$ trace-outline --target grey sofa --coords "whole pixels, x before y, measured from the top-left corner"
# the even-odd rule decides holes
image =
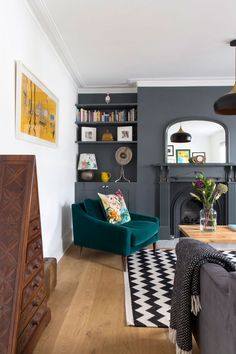
[[[209,263],[201,266],[200,279],[200,299],[202,308],[195,322],[194,331],[194,335],[200,349],[200,354],[236,354],[236,272],[229,273],[218,265]]]

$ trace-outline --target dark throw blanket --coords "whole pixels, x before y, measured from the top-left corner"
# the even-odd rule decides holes
[[[218,264],[228,271],[236,271],[236,264],[231,262],[227,257],[207,244],[188,238],[189,239],[181,239],[176,248],[177,260],[171,304],[171,312],[169,337],[172,342],[176,344],[176,354],[191,354],[192,350],[192,316],[197,315],[201,308],[199,297],[200,291],[200,267],[207,262]]]

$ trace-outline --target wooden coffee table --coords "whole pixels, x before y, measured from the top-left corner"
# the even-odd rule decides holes
[[[201,232],[200,230],[200,226],[198,225],[179,225],[179,229],[182,234],[187,237],[206,243],[210,243],[229,244],[236,244],[236,231],[232,231],[232,230],[227,227],[229,226],[223,225],[217,226],[217,228],[215,232]]]

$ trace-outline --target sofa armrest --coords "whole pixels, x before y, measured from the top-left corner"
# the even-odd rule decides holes
[[[220,353],[235,354],[236,342],[236,338],[234,335],[236,328],[236,284],[236,272],[229,273],[222,267],[215,264],[207,263],[201,267],[200,274],[200,300],[202,308],[196,319],[196,325],[194,334],[202,354],[213,354]]]
[[[77,245],[106,251],[122,255],[126,255],[130,254],[131,240],[131,232],[126,228],[120,225],[112,224],[108,222],[97,219],[90,216],[86,213],[79,207],[76,205],[72,205],[73,215],[73,221],[74,243]]]
[[[225,270],[224,268],[219,265],[212,263],[205,263],[201,268],[200,277],[201,275],[201,283],[203,279],[203,282],[207,278],[208,282],[212,283],[212,287],[213,287],[224,294],[227,294],[229,291],[230,277],[230,273]],[[205,282],[204,285],[205,287]]]
[[[233,307],[234,308],[234,312],[236,315],[236,271],[232,272],[229,273],[230,281],[229,290],[230,296],[233,298],[231,299],[235,299]]]
[[[135,213],[130,212],[131,220],[140,220],[153,222],[158,223],[158,225],[160,224],[159,219],[159,218],[151,216],[143,215]]]

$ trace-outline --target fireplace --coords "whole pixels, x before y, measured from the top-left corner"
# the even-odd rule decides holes
[[[199,224],[199,215],[202,205],[191,198],[190,193],[192,191],[192,184],[197,174],[202,173],[207,177],[211,178],[217,182],[225,183],[228,187],[228,193],[220,198],[217,202],[214,207],[217,212],[217,221],[218,225],[231,224],[236,224],[236,165],[232,164],[206,164],[198,166],[189,164],[159,164],[155,166],[157,174],[156,214],[160,219],[160,239],[168,239],[180,236],[178,228],[178,224]]]
[[[171,236],[179,237],[180,235],[178,228],[178,225],[199,224],[200,218],[200,211],[202,208],[202,204],[191,197],[190,192],[192,192],[192,184],[183,182],[171,182],[170,185],[170,230]],[[217,225],[224,225],[226,222],[226,199],[224,195],[217,202],[214,207],[217,212]]]

